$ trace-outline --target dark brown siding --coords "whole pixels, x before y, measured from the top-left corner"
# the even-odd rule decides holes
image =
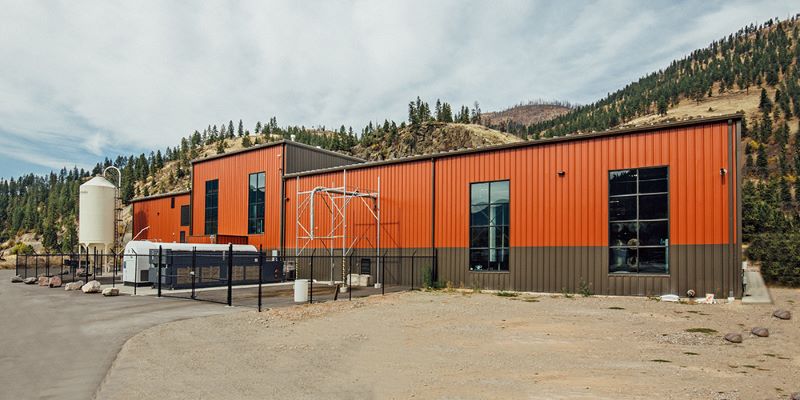
[[[290,142],[286,142],[286,151],[287,155],[286,164],[286,174],[307,171],[335,167],[344,165],[348,165],[361,162],[350,157],[328,151],[321,150]]]

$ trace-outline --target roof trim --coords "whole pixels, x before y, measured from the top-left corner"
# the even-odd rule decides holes
[[[580,134],[572,134],[550,138],[546,138],[484,147],[436,153],[423,155],[417,155],[387,160],[381,160],[314,170],[304,171],[285,175],[284,179],[304,176],[317,175],[332,172],[365,168],[375,166],[396,164],[451,157],[468,154],[489,152],[546,145],[554,143],[585,140],[654,131],[663,129],[690,126],[716,122],[741,120],[745,114],[739,113],[708,117],[691,119],[625,128],[613,129],[604,131]]]
[[[185,190],[181,191],[166,193],[157,194],[149,196],[136,198],[130,200],[129,203],[139,202],[144,201],[172,197],[184,195],[189,195],[192,190]]]
[[[191,164],[197,164],[230,156],[249,152],[284,144],[290,145],[342,158],[361,163],[365,162],[366,160],[359,158],[334,151],[324,149],[298,142],[285,139],[280,140],[257,145],[247,148],[210,156],[202,158],[198,158],[191,161]]]

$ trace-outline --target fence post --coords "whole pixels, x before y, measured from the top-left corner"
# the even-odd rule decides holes
[[[18,251],[15,257],[15,275],[17,276],[21,275],[19,273],[19,253]]]
[[[34,254],[35,258],[35,277],[39,278],[38,277],[39,275],[38,272],[38,254]]]
[[[72,271],[72,282],[75,282],[76,280],[76,271],[77,267],[73,265],[72,265],[75,261],[75,257],[74,248],[71,250],[73,250],[70,257],[70,268]]]
[[[310,270],[309,285],[309,304],[313,304],[313,286],[314,264],[314,254],[316,250],[315,248],[315,250],[311,256]]]
[[[112,264],[113,268],[112,275],[112,287],[115,287],[117,268],[117,259],[116,254],[112,248]]]
[[[196,286],[196,246],[193,246],[192,250],[192,254],[191,277],[191,299],[195,299],[196,298],[196,294],[195,290]]]
[[[158,265],[157,263],[158,272],[157,297],[161,298],[162,288],[162,246],[159,246],[158,257]]]
[[[385,288],[386,284],[385,279],[386,259],[385,252],[383,256],[379,256],[379,270],[381,277],[381,291],[382,295],[385,295]],[[381,257],[383,258],[381,261]]]
[[[27,278],[28,276],[27,271],[28,273],[28,257],[27,253],[23,255],[25,256],[25,257],[24,270],[25,270],[24,274],[25,276],[23,277]],[[19,258],[19,253],[18,256]]]
[[[261,312],[262,310],[262,290],[263,270],[264,260],[263,247],[261,244],[259,247],[259,268],[258,283],[259,281],[258,290],[258,311]]]
[[[93,250],[93,265],[94,263],[93,270],[93,275],[96,280],[98,276],[97,269],[98,260],[97,253],[97,249],[96,246]]]
[[[49,251],[46,250],[45,255],[46,259],[45,260],[45,268],[46,272],[45,272],[48,277],[50,277],[50,270],[49,255]]]
[[[233,244],[229,244],[228,261],[227,277],[228,281],[227,290],[227,305],[232,307],[232,284],[233,262]]]

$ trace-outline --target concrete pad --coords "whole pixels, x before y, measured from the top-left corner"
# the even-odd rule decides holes
[[[746,290],[742,299],[742,304],[770,304],[773,302],[768,289],[764,282],[763,278],[759,271],[744,270],[744,280],[746,284]]]

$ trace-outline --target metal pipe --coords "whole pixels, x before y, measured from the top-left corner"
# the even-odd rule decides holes
[[[196,246],[193,246],[192,250],[191,269],[191,298],[194,299],[196,298],[196,294],[195,290],[196,286]]]
[[[259,281],[258,290],[258,311],[261,312],[262,310],[262,292],[263,272],[264,260],[263,247],[261,244],[259,247],[259,266],[258,283]]]
[[[228,271],[227,276],[228,274],[227,297],[227,305],[232,307],[232,284],[233,262],[233,245],[229,243],[228,264]]]
[[[162,247],[160,244],[158,254],[158,265],[157,263],[158,272],[157,297],[161,298],[162,286]]]

